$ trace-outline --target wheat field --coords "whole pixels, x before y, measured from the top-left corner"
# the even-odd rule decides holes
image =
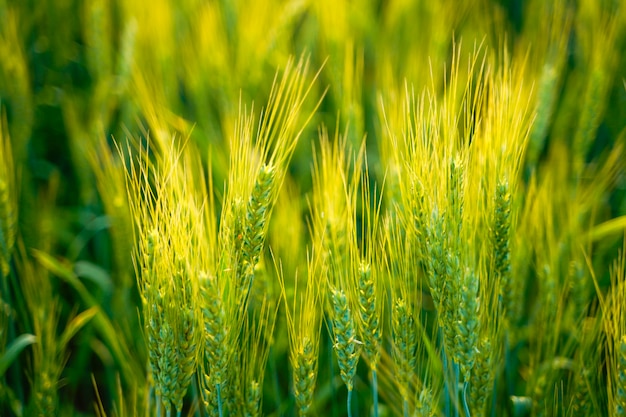
[[[304,0],[0,0],[0,416],[220,416],[445,417],[626,416],[626,3],[615,0],[441,0],[312,1]]]

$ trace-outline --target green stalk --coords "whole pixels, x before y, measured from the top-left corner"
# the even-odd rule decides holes
[[[159,395],[158,395],[155,397],[156,401],[156,417],[161,417],[161,400]]]
[[[376,370],[372,370],[372,385],[373,407],[373,417],[378,417],[378,394],[377,379],[377,375]]]
[[[449,388],[448,367],[448,359],[445,351],[445,347],[442,346],[441,352],[442,354],[442,363],[444,379],[444,388],[443,386],[444,394],[444,413],[446,417],[450,416],[450,392]],[[442,338],[442,332],[440,327],[439,331],[439,335],[440,343],[444,344],[443,343]]]
[[[201,393],[199,377],[198,373],[197,373],[192,386],[193,391],[193,395],[195,399],[198,403],[198,408],[196,411],[195,416],[198,417],[204,417],[204,408],[202,405]]]
[[[352,417],[351,407],[351,403],[352,395],[353,390],[348,390],[347,399],[347,415],[348,417]]]
[[[497,399],[497,395],[498,379],[499,377],[497,373],[495,374],[493,385],[492,405],[491,410],[491,417],[495,417],[496,415]],[[509,393],[509,395],[514,395],[511,393]]]
[[[469,408],[467,401],[467,395],[468,381],[465,381],[464,384],[463,393],[462,398],[463,396],[463,403],[466,416],[467,417],[471,417],[470,411]]]
[[[331,393],[332,398],[336,398],[334,378],[334,371],[333,360],[334,362],[333,353],[333,343],[332,337],[328,339],[329,349],[329,368],[331,379],[330,383]],[[332,412],[332,417],[337,417],[337,411],[335,402],[333,401],[331,406]]]
[[[218,412],[218,416],[220,417],[223,417],[223,412],[221,394],[221,384],[217,383],[219,384],[216,384],[217,394]]]
[[[409,400],[405,399],[403,401],[403,416],[405,417],[409,417],[409,408],[408,401]]]
[[[452,360],[452,364],[454,372],[453,379],[454,377],[453,382],[454,392],[456,403],[455,401],[454,413],[455,417],[459,417],[458,396],[459,371],[459,365],[454,362],[454,360]],[[468,416],[469,417],[469,413]]]

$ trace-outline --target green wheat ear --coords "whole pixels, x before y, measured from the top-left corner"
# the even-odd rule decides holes
[[[245,224],[243,230],[242,257],[240,264],[241,272],[239,279],[243,280],[242,290],[246,293],[249,289],[254,275],[254,269],[259,261],[265,239],[266,229],[266,225],[269,215],[275,176],[275,171],[272,166],[264,164],[260,169],[253,189],[246,208],[245,219]]]
[[[207,401],[212,404],[211,399],[214,399],[221,408],[221,390],[227,375],[227,346],[226,346],[228,331],[226,324],[225,312],[219,292],[216,277],[203,272],[200,275],[201,293],[203,300],[203,305],[202,312],[204,320],[205,357],[208,362],[209,372],[204,378]]]
[[[462,287],[461,302],[459,313],[460,318],[457,322],[457,333],[455,340],[458,346],[459,363],[465,382],[468,382],[470,378],[470,373],[475,361],[477,343],[479,327],[478,302],[478,287],[479,289],[478,276],[473,272],[467,269],[463,278],[464,282]]]
[[[493,248],[494,270],[496,278],[500,280],[502,306],[509,322],[514,322],[518,314],[520,304],[516,286],[514,285],[511,273],[510,248],[511,210],[511,196],[507,182],[500,182],[496,187],[496,191],[494,200],[495,206],[493,217],[492,244]]]
[[[245,417],[256,417],[260,415],[261,388],[259,384],[256,380],[252,380],[249,385],[246,395],[245,413]]]
[[[396,369],[398,386],[399,386],[405,403],[409,400],[410,384],[413,376],[417,358],[417,343],[416,324],[407,304],[403,298],[397,298],[394,305],[392,318],[393,346],[392,356]]]
[[[301,348],[297,349],[292,355],[293,370],[294,376],[294,395],[298,411],[300,416],[306,416],[312,404],[313,397],[317,374],[317,358],[315,349],[313,343],[309,337],[304,336],[301,342]]]
[[[192,280],[186,264],[182,259],[177,260],[177,269],[175,272],[174,280],[176,280],[176,305],[181,307],[181,313],[177,317],[178,340],[177,361],[179,372],[178,384],[176,385],[173,397],[173,403],[178,413],[182,413],[183,400],[196,369],[201,333],[197,330],[201,327],[193,305],[196,299],[192,286],[190,284]]]
[[[378,317],[376,310],[376,295],[374,281],[371,272],[371,268],[369,264],[361,263],[359,270],[358,281],[359,309],[362,331],[363,349],[369,361],[371,369],[375,371],[380,357],[380,348],[382,341],[382,335],[380,329]]]
[[[471,372],[472,375],[471,384],[469,385],[470,407],[473,417],[480,417],[485,416],[487,403],[490,394],[493,388],[493,381],[495,376],[494,363],[494,354],[491,343],[488,337],[483,337],[480,341],[476,353],[475,364]]]
[[[431,390],[425,387],[423,387],[417,396],[415,403],[415,409],[412,417],[435,417],[437,414],[437,408]]]
[[[353,390],[353,380],[356,372],[360,351],[360,343],[356,338],[356,332],[353,318],[344,290],[332,290],[333,314],[333,331],[335,338],[335,343],[334,347],[337,355],[341,376],[349,392]]]

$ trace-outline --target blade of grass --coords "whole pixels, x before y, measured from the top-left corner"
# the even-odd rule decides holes
[[[137,383],[144,382],[140,379],[143,374],[142,370],[137,366],[135,370],[128,359],[134,357],[130,353],[124,339],[120,338],[118,333],[109,319],[100,307],[97,301],[69,267],[45,252],[34,249],[33,255],[47,270],[56,275],[70,285],[79,295],[85,304],[90,308],[96,308],[93,319],[94,325],[112,351],[118,365],[121,369],[124,380],[130,383]]]
[[[22,334],[13,341],[9,346],[4,353],[0,358],[0,378],[4,377],[4,374],[8,368],[22,351],[28,346],[37,342],[36,336],[29,334]]]
[[[64,350],[68,343],[80,329],[90,322],[98,312],[98,307],[92,307],[72,319],[67,325],[61,336],[60,341],[60,348]]]

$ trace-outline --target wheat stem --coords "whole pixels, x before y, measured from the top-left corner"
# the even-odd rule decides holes
[[[156,417],[161,417],[162,414],[161,409],[161,400],[160,395],[157,394],[155,398],[156,400]]]
[[[373,417],[378,417],[379,412],[378,407],[378,389],[377,374],[376,370],[372,370],[372,375],[371,379],[372,381],[372,385],[371,390],[372,388],[373,404]]]
[[[463,404],[466,417],[471,417],[471,415],[467,399],[467,390],[469,385],[469,381],[465,381],[464,383],[463,390],[463,396],[462,394],[463,400]]]
[[[221,395],[221,384],[219,383],[216,384],[217,397],[218,415],[219,417],[223,417],[223,407]]]
[[[349,391],[348,389],[347,400],[347,415],[348,417],[352,417],[351,403],[353,391],[351,388]]]

